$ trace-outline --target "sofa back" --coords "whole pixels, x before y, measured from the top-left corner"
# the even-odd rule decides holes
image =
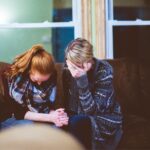
[[[114,80],[115,96],[116,98],[120,103],[122,107],[124,115],[125,114],[135,114],[147,117],[150,117],[150,108],[149,110],[150,102],[150,67],[148,61],[133,59],[115,59],[113,60],[108,60],[111,65],[113,66],[114,72]]]
[[[4,62],[0,62],[0,95],[4,95],[4,87],[3,82],[2,75],[5,69],[6,71],[6,67],[7,68],[11,65],[9,64]]]
[[[114,81],[113,79],[115,91],[115,96],[117,100],[121,104],[123,111],[124,114],[134,114],[143,115],[149,117],[150,117],[150,108],[149,110],[150,102],[150,68],[147,62],[130,59],[115,59],[111,60],[106,60],[112,65],[114,72]],[[63,63],[56,63],[57,77],[57,89],[58,91],[56,99],[56,108],[63,107],[64,96],[63,92],[62,81],[62,75]],[[0,94],[3,94],[3,87],[1,75],[5,69],[5,68],[9,66],[9,64],[1,62],[0,63]]]

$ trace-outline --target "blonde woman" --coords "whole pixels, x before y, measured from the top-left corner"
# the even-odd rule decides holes
[[[115,101],[114,96],[114,91],[112,83],[113,77],[113,70],[109,63],[105,61],[99,60],[93,57],[93,46],[86,40],[81,38],[77,38],[69,43],[66,49],[66,55],[65,53],[66,61],[66,66],[64,67],[63,78],[64,87],[65,93],[65,104],[66,110],[68,114],[71,119],[69,119],[69,124],[76,124],[77,120],[81,120],[85,123],[76,128],[76,126],[70,129],[72,132],[81,133],[81,138],[84,131],[84,137],[87,137],[83,140],[85,145],[91,146],[86,144],[90,142],[90,135],[89,131],[90,125],[92,128],[92,148],[95,149],[111,149],[111,150],[115,149],[121,137],[122,133],[121,126],[122,128],[122,115],[120,105]],[[91,120],[91,125],[87,124],[83,119],[88,118]],[[69,126],[72,127],[73,125]]]
[[[33,47],[17,57],[16,58],[10,68],[6,71],[5,76],[7,86],[5,90],[7,92],[8,90],[8,96],[13,107],[13,110],[15,117],[10,118],[1,123],[1,127],[4,128],[20,124],[23,124],[35,122],[42,122],[51,123],[58,127],[61,127],[68,124],[68,118],[66,113],[65,113],[63,108],[58,109],[54,111],[54,105],[56,94],[56,81],[57,75],[55,69],[54,60],[51,54],[46,51],[41,45],[34,45]]]

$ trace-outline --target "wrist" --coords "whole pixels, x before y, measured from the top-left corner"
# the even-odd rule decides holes
[[[28,111],[25,115],[24,119],[35,121],[44,122],[50,122],[49,114],[39,113],[32,112]]]
[[[85,74],[81,76],[77,78],[76,77],[77,86],[80,88],[84,88],[88,86],[88,81],[87,74]]]
[[[52,115],[50,113],[48,114],[44,114],[42,113],[40,117],[41,119],[40,120],[44,122],[53,122],[51,123],[55,122],[52,120],[54,120]]]
[[[46,114],[47,116],[46,115],[47,121],[48,122],[54,123],[54,115],[51,113],[55,111],[53,111],[48,114]]]

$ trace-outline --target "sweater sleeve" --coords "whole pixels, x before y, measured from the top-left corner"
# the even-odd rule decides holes
[[[93,114],[94,112],[103,113],[107,111],[109,111],[109,109],[113,104],[113,98],[114,92],[112,84],[113,74],[112,67],[107,63],[106,63],[102,66],[104,67],[99,68],[98,72],[96,74],[95,80],[93,84],[94,84],[94,90],[90,91],[89,87],[89,83],[88,78],[86,74],[78,78],[76,78],[77,85],[79,94],[79,98],[82,109],[85,114]]]
[[[69,95],[69,84],[67,80],[69,79],[68,75],[69,73],[66,68],[64,68],[62,77],[63,81],[63,87],[64,97],[63,104],[65,108],[65,110],[68,114],[69,112],[69,97],[68,99]]]
[[[23,106],[19,104],[15,101],[13,101],[14,105],[14,114],[16,118],[16,119],[21,120],[19,119],[24,119],[24,117],[27,111],[29,111],[28,108]]]
[[[3,74],[2,78],[3,76],[4,91],[4,98],[6,102],[5,102],[6,104],[5,109],[7,108],[9,112],[9,113],[14,114],[17,119],[24,119],[24,116],[25,114],[28,110],[28,108],[24,106],[23,106],[15,101],[11,96],[10,97],[9,90],[10,86],[8,85],[8,81],[5,75]]]

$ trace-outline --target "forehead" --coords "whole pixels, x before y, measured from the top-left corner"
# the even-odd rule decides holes
[[[50,74],[42,74],[36,71],[30,73],[34,76],[32,77],[34,77],[38,79],[44,79],[42,80],[49,78]]]

